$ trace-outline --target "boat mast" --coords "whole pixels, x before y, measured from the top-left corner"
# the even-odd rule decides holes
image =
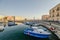
[[[31,23],[30,28],[32,28],[32,27],[35,22],[35,17],[33,17],[32,24]]]
[[[15,15],[14,17],[14,25],[15,23]]]

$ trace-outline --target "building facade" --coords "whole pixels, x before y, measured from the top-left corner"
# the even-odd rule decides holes
[[[54,7],[53,8],[49,10],[49,14],[47,18],[47,15],[43,15],[42,18],[42,20],[46,20],[55,21],[60,21],[60,3]]]
[[[42,18],[42,20],[46,20],[44,21],[49,20],[49,15],[43,15]]]
[[[60,4],[59,4],[54,7],[49,11],[50,19],[51,20],[56,21],[60,21]]]

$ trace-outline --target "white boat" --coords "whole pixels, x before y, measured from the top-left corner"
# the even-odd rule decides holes
[[[8,21],[8,26],[13,26],[18,25],[16,23],[12,21]]]
[[[3,30],[4,28],[4,24],[2,23],[4,22],[0,23],[0,30]]]
[[[0,30],[3,30],[4,28],[4,26],[0,26]]]
[[[24,34],[36,37],[41,38],[47,38],[52,34],[48,31],[49,30],[45,28],[41,25],[42,26],[37,27],[39,26],[36,27],[28,28],[24,30]]]

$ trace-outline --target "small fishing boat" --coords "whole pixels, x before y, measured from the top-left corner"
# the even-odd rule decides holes
[[[8,26],[14,26],[18,24],[14,24],[16,23],[12,21],[8,21]]]
[[[33,22],[24,22],[25,25],[31,25],[32,26],[36,24]]]
[[[50,38],[48,37],[52,34],[48,31],[49,30],[45,28],[41,25],[39,26],[34,27],[36,26],[34,26],[30,28],[28,28],[24,30],[24,34],[31,36],[37,37],[40,38]]]
[[[0,31],[4,30],[4,23],[2,22],[0,22]]]

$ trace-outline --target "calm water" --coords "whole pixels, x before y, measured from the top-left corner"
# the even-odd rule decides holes
[[[50,40],[48,39],[42,39],[29,36],[23,34],[24,29],[28,27],[27,25],[19,24],[21,25],[13,26],[9,26],[11,27],[6,26],[3,31],[0,32],[0,40]],[[53,37],[53,39],[54,39],[54,38]]]

